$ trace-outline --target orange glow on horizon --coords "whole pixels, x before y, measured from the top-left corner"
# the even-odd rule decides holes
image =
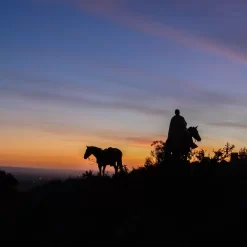
[[[83,135],[82,139],[64,134],[55,135],[51,133],[36,131],[29,129],[17,129],[11,130],[5,129],[1,134],[2,138],[0,144],[0,166],[7,166],[32,167],[43,168],[47,168],[81,170],[97,170],[97,164],[88,160],[84,160],[83,156],[87,145],[94,145],[102,148],[113,147],[119,148],[123,153],[123,164],[126,164],[129,168],[141,166],[145,163],[145,158],[149,156],[152,149],[151,144],[154,140],[165,140],[165,136],[149,136],[135,137],[137,136],[125,137],[127,133],[119,133],[118,137],[112,136],[107,137],[103,136],[91,136]],[[197,142],[198,150],[202,148],[206,150],[206,155],[212,154],[213,149],[224,146],[226,142],[222,140],[210,140],[210,138],[206,138],[201,142]],[[95,160],[94,156],[89,159]],[[239,142],[237,145],[241,147]]]
[[[0,164],[4,166],[6,165],[13,166],[44,168],[66,169],[77,170],[98,170],[97,165],[93,156],[90,157],[90,160],[84,160],[83,156],[84,154],[84,150],[74,149],[72,153],[71,149],[66,152],[66,147],[62,153],[61,150],[52,154],[52,152],[45,152],[41,153],[41,151],[31,153],[23,152],[12,152],[0,153]],[[123,154],[123,164],[127,165],[129,169],[138,167],[143,165],[147,156],[149,156],[152,149],[150,145],[148,145],[144,148],[145,147],[138,147],[129,145],[128,149]],[[202,148],[206,150],[206,156],[208,153],[212,154],[213,146],[200,146],[196,149],[198,150]],[[59,156],[59,151],[61,154]]]

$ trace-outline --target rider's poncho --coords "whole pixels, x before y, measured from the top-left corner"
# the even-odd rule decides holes
[[[183,117],[179,115],[174,115],[176,116],[173,116],[170,122],[170,124],[168,134],[168,139],[178,139],[182,137],[186,132],[187,123]]]

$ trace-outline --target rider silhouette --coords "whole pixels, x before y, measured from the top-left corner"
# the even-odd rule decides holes
[[[169,127],[167,143],[169,144],[172,138],[177,137],[185,137],[185,138],[189,137],[188,134],[187,127],[187,123],[184,118],[184,117],[180,115],[180,112],[177,108],[175,111],[175,116],[173,116],[170,122],[170,126]],[[198,146],[193,142],[192,138],[189,138],[190,144],[192,149],[196,148]]]

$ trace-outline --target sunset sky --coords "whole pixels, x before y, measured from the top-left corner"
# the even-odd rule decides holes
[[[0,165],[70,169],[93,169],[97,167],[82,158],[87,144],[105,148],[110,146],[120,148],[123,153],[123,163],[130,167],[142,165],[152,149],[150,145],[154,140],[166,140],[169,123],[175,109],[179,108],[189,126],[197,125],[203,141],[198,145],[209,151],[223,146],[228,141],[236,145],[236,151],[246,145],[247,113],[247,81],[247,34],[246,30],[247,16],[247,2],[242,0],[209,0],[205,1],[189,0],[156,0],[150,1],[136,0],[2,0],[0,10],[0,117]]]

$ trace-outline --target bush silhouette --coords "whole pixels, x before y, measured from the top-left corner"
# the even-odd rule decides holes
[[[18,180],[11,174],[9,173],[4,172],[6,171],[0,170],[0,189],[12,188],[16,188],[19,184]]]

